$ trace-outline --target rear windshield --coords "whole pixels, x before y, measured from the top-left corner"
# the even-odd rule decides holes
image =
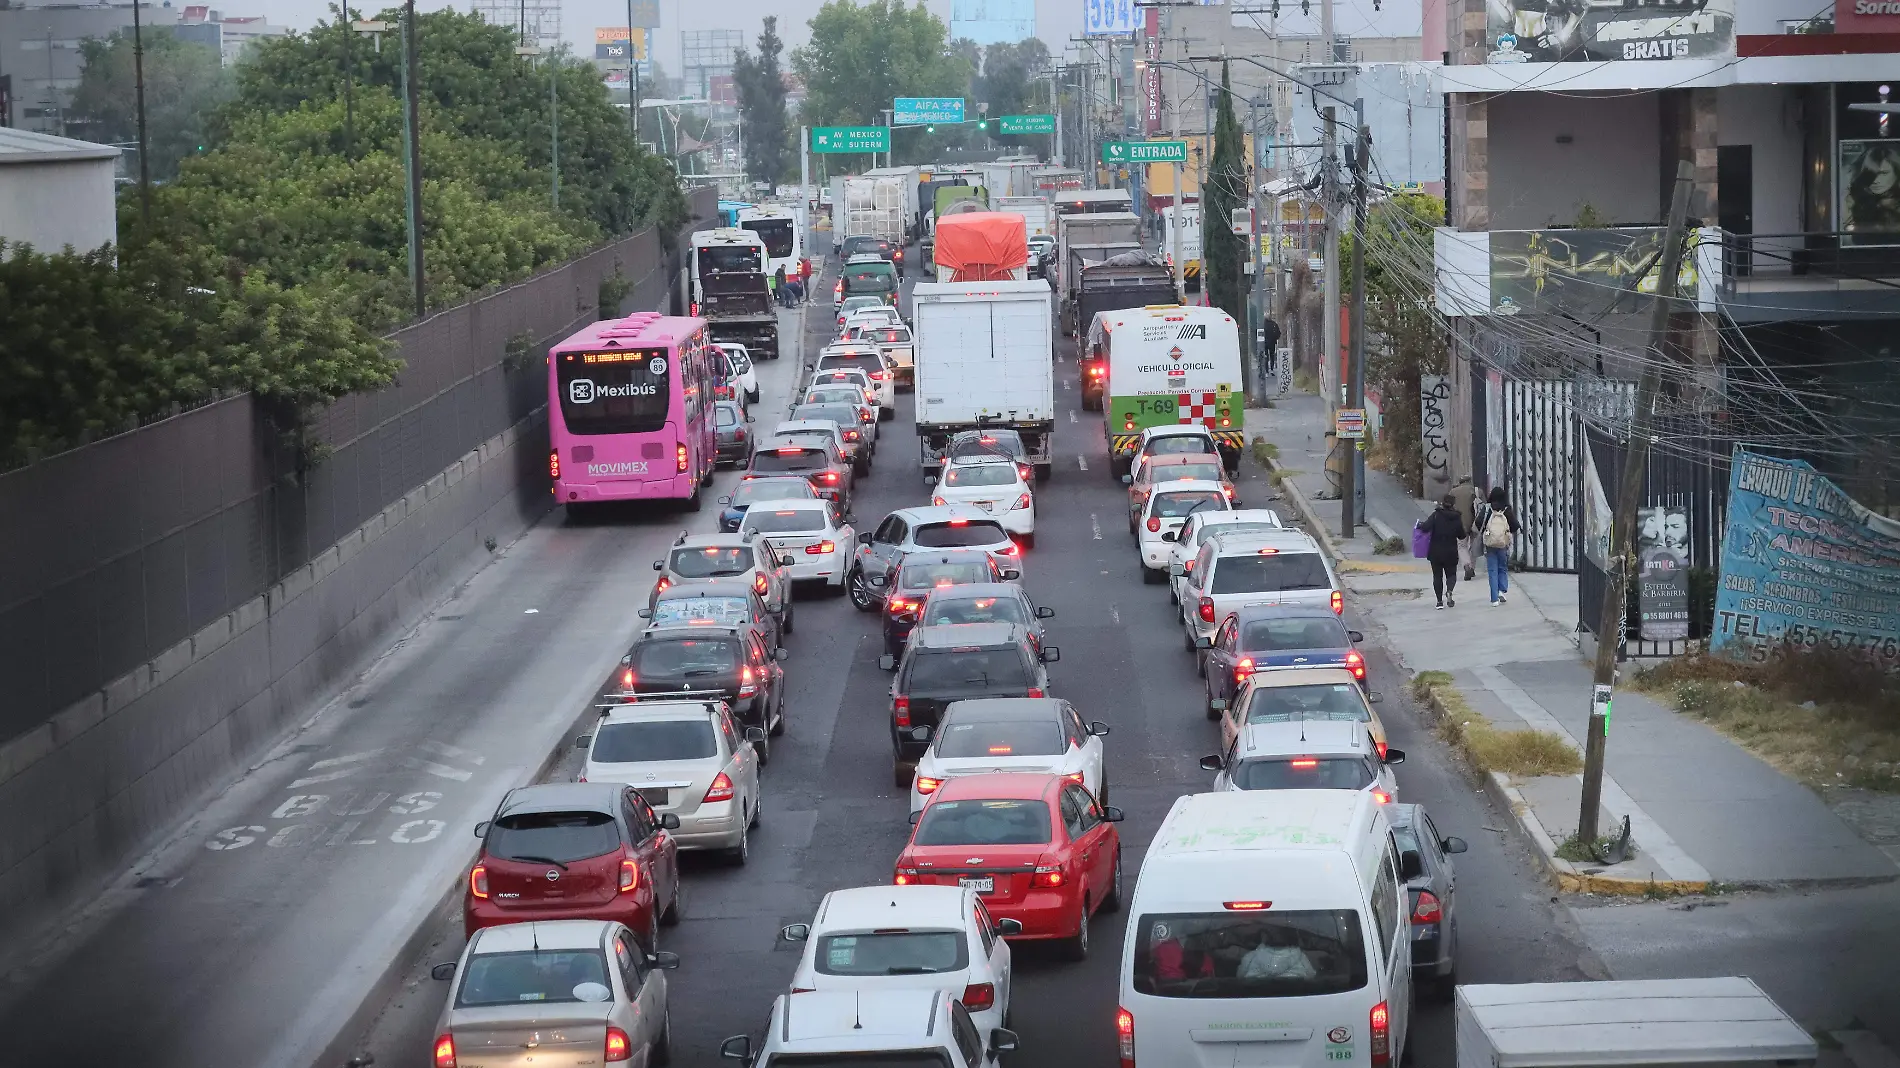
[[[881,344],[896,344],[909,343],[911,339],[908,329],[889,327],[875,330],[871,335],[871,340]]]
[[[913,540],[916,545],[926,548],[981,547],[1002,543],[1009,538],[1000,525],[991,521],[964,521],[921,525],[915,531]]]
[[[874,353],[861,353],[859,354],[833,354],[821,356],[818,365],[818,370],[837,369],[854,369],[869,372],[883,370],[883,357]]]
[[[576,992],[581,984],[590,983],[606,988],[611,996],[605,958],[598,950],[555,949],[517,952],[476,954],[466,964],[456,1002],[458,1007],[477,1007],[529,1003],[578,1002],[583,1000]]]
[[[749,504],[756,501],[782,499],[814,499],[817,493],[805,478],[787,478],[782,479],[759,479],[742,481],[732,496],[732,504]]]
[[[701,719],[634,722],[602,725],[596,733],[591,750],[591,759],[596,762],[611,763],[705,759],[716,755],[714,732],[711,722]]]
[[[751,369],[751,360],[748,352],[741,347],[723,349],[734,370],[741,375]]]
[[[637,680],[675,680],[705,678],[728,675],[738,670],[742,644],[734,638],[701,638],[697,639],[654,639],[635,645],[631,667]]]
[[[1331,581],[1317,553],[1301,552],[1264,555],[1221,556],[1216,565],[1210,593],[1215,594],[1249,593],[1326,589],[1331,587]]]
[[[840,368],[816,372],[813,377],[813,387],[832,385],[857,386],[863,388],[864,373],[855,369]]]
[[[743,546],[718,546],[714,547],[684,548],[674,550],[668,564],[669,570],[683,578],[693,579],[740,575],[754,567],[754,558],[751,548]]]
[[[1290,722],[1296,720],[1321,720],[1341,722],[1370,722],[1370,711],[1357,685],[1348,683],[1328,683],[1288,686],[1264,686],[1256,688],[1246,710],[1246,721],[1252,723]]]
[[[900,588],[910,590],[992,581],[994,576],[988,562],[968,561],[959,561],[950,563],[929,563],[903,566],[901,570]]]
[[[905,931],[884,933],[826,936],[819,938],[813,965],[820,974],[851,976],[880,976],[930,974],[959,971],[969,966],[965,935],[960,931]]]
[[[1145,451],[1146,455],[1214,453],[1216,451],[1212,439],[1198,435],[1188,434],[1181,434],[1155,438],[1150,441]]]
[[[822,404],[800,404],[792,410],[792,418],[799,420],[828,421],[843,430],[857,430],[862,422],[859,411],[852,405]]]
[[[821,469],[827,466],[828,458],[822,449],[801,449],[790,451],[773,449],[759,451],[753,455],[750,470],[760,472],[804,471]]]
[[[1021,601],[1013,597],[952,598],[933,596],[928,602],[923,624],[958,624],[992,622],[1026,623],[1027,619]]]
[[[1376,780],[1367,760],[1357,757],[1328,757],[1324,758],[1276,758],[1240,761],[1232,771],[1230,778],[1235,786],[1243,790],[1311,789],[1358,790],[1370,785]]]
[[[1183,518],[1198,511],[1211,510],[1228,510],[1225,495],[1217,491],[1178,491],[1155,494],[1150,514],[1163,519]]]
[[[1163,481],[1191,479],[1213,481],[1220,481],[1223,476],[1223,469],[1219,461],[1210,460],[1206,462],[1177,463],[1152,465],[1147,469],[1149,481],[1159,482]]]
[[[744,530],[770,533],[823,531],[827,526],[827,517],[822,510],[810,508],[797,509],[749,509],[743,525]]]
[[[937,754],[946,758],[964,758],[1060,755],[1068,750],[1066,735],[1053,717],[1026,717],[1021,719],[962,722],[953,721],[939,729],[937,740]]]
[[[1364,987],[1368,980],[1359,916],[1355,910],[1268,910],[1190,914],[1147,914],[1140,917],[1131,974],[1135,991],[1152,996],[1182,998],[1248,998],[1307,997],[1347,992]]]
[[[607,854],[621,845],[620,833],[613,817],[607,813],[583,811],[521,813],[502,817],[494,821],[487,832],[485,851],[490,856],[506,860],[563,864]]]
[[[862,390],[855,386],[820,386],[809,390],[805,399],[805,403],[832,404],[856,404],[863,400]]]
[[[967,466],[950,466],[945,471],[942,485],[954,487],[991,487],[1012,485],[1018,481],[1019,474],[1012,464],[985,463]]]
[[[908,688],[914,691],[927,691],[935,689],[960,690],[982,687],[1021,689],[1031,684],[1021,655],[1013,648],[1002,649],[934,650],[920,652],[911,659],[907,677]]]
[[[947,452],[948,456],[985,455],[996,455],[1019,459],[1025,455],[1023,443],[1019,435],[1012,431],[994,431],[985,434],[953,437]]]
[[[1240,646],[1245,651],[1287,651],[1348,648],[1350,644],[1344,626],[1337,617],[1329,616],[1318,617],[1266,619],[1249,622],[1241,629]]]
[[[741,422],[738,409],[722,404],[715,407],[716,425],[722,428],[736,426]]]
[[[845,291],[851,293],[880,293],[896,291],[897,285],[894,270],[889,263],[861,264],[846,267],[843,273]]]
[[[773,1053],[767,1063],[773,1068],[881,1068],[947,1068],[950,1062],[946,1053],[932,1050],[849,1053]]]
[[[926,808],[912,839],[914,845],[1030,845],[1047,843],[1051,840],[1050,819],[1047,804],[1039,800],[942,800]]]
[[[679,626],[712,623],[730,626],[742,625],[751,621],[749,598],[741,594],[723,594],[693,593],[676,597],[662,597],[656,604],[651,617],[651,624]]]
[[[581,435],[644,433],[660,430],[665,424],[670,405],[671,360],[665,359],[667,349],[652,349],[601,353],[562,353],[557,356],[556,373],[561,420],[570,433]]]

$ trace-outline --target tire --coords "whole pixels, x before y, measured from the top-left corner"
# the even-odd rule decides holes
[[[768,729],[768,737],[774,737],[782,736],[786,729],[786,721],[781,697],[778,705],[776,717]]]
[[[1046,482],[1053,476],[1053,463],[1033,464],[1035,479],[1039,482]]]
[[[742,830],[739,844],[725,851],[725,858],[732,866],[745,866],[749,859],[749,848],[750,826],[749,824]]]
[[[1161,583],[1166,577],[1164,573],[1148,567],[1143,563],[1141,566],[1143,584],[1148,585]]]
[[[701,482],[696,482],[692,493],[684,502],[684,509],[689,512],[700,512],[703,503],[702,494],[703,479]]]
[[[746,395],[748,405],[760,403],[761,397],[761,391],[756,389],[748,392]],[[776,353],[772,357],[776,359]]]
[[[1120,910],[1122,903],[1122,853],[1118,847],[1114,860],[1112,882],[1110,890],[1100,903],[1099,910],[1104,913],[1114,913]]]
[[[761,768],[768,766],[770,762],[770,743],[769,739],[754,743],[755,751],[759,758],[759,763]]]
[[[671,1063],[670,1034],[670,1010],[663,1019],[662,1034],[657,1044],[653,1047],[648,1063],[655,1068],[667,1068]]]
[[[868,613],[878,611],[879,606],[863,576],[861,568],[852,568],[846,582],[846,591],[853,605],[858,611]]]
[[[1169,601],[1171,605],[1179,605],[1180,603],[1177,590],[1170,581],[1169,586]]]
[[[893,764],[893,786],[907,789],[911,786],[915,769],[900,762]]]
[[[1032,532],[1020,536],[1020,540],[1023,548],[1028,549],[1034,549],[1036,542],[1036,535]]]
[[[670,927],[678,925],[683,917],[685,898],[684,879],[676,873],[676,884],[673,899],[666,910],[661,914],[659,924]]]
[[[1080,918],[1077,934],[1073,937],[1062,941],[1062,955],[1071,962],[1082,962],[1088,958],[1090,946],[1089,927],[1090,912],[1085,895],[1080,902]]]
[[[1191,654],[1195,654],[1199,651],[1196,645],[1192,630],[1184,626],[1183,635],[1184,647]]]
[[[749,826],[754,829],[758,828],[762,820],[762,802],[755,795]]]
[[[786,598],[786,611],[781,626],[782,633],[788,635],[794,633],[795,617],[795,610],[792,604],[789,587],[788,586]]]

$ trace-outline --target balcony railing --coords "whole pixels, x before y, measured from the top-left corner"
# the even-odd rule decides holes
[[[1804,288],[1845,288],[1900,282],[1900,233],[1876,233],[1835,231],[1782,234],[1739,234],[1722,231],[1723,283],[1727,293],[1759,287],[1750,283],[1757,279],[1770,285],[1793,285]]]

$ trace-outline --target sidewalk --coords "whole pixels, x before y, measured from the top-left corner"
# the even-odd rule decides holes
[[[1637,894],[1656,886],[1678,891],[1704,890],[1709,884],[1766,885],[1893,879],[1900,871],[1900,861],[1865,841],[1815,794],[1704,725],[1625,688],[1615,695],[1599,826],[1608,835],[1629,816],[1636,855],[1618,865],[1572,864],[1555,856],[1559,844],[1577,828],[1582,779],[1577,775],[1520,777],[1492,771],[1484,785],[1512,813],[1565,889]],[[1557,735],[1580,753],[1589,718],[1591,675],[1576,639],[1577,577],[1573,574],[1513,573],[1508,601],[1492,607],[1484,578],[1458,584],[1458,605],[1442,612],[1435,609],[1428,566],[1410,555],[1409,528],[1431,505],[1415,499],[1389,474],[1369,471],[1366,508],[1373,530],[1360,527],[1350,539],[1339,535],[1340,508],[1324,471],[1326,412],[1319,396],[1297,392],[1283,395],[1251,422],[1277,450],[1288,515],[1315,533],[1336,565],[1367,630],[1408,672],[1445,671],[1470,708],[1499,730],[1538,730]],[[1393,535],[1407,542],[1403,556],[1377,555],[1376,540]]]

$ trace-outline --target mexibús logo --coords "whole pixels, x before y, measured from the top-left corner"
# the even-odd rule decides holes
[[[569,402],[576,404],[588,404],[605,399],[627,398],[655,396],[658,392],[658,386],[653,384],[600,385],[589,379],[576,379],[569,383],[568,392]]]
[[[593,402],[596,385],[591,379],[575,379],[570,382],[568,387],[570,403],[586,404]]]
[[[586,465],[587,475],[594,476],[625,475],[633,474],[644,475],[649,473],[647,461],[630,461],[629,462],[591,463]]]

